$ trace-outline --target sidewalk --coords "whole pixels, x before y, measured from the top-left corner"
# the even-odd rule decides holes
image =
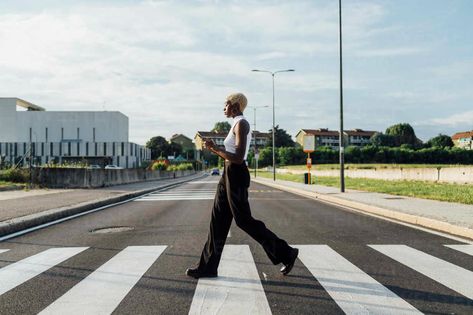
[[[340,188],[315,185],[306,185],[302,183],[280,180],[274,180],[259,177],[251,179],[255,182],[284,190],[315,199],[328,202],[342,206],[349,207],[360,212],[372,214],[403,222],[412,224],[458,236],[470,239],[473,239],[473,205],[468,205],[401,196],[352,190],[348,190],[344,193],[340,193]]]
[[[194,175],[177,178],[127,184],[95,189],[35,189],[27,191],[23,190],[5,191],[0,191],[0,236],[2,236],[35,226],[49,222],[75,214],[122,201],[156,190],[201,177],[203,173],[199,173]]]

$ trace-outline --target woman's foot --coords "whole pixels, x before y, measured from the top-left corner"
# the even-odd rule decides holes
[[[289,262],[283,266],[280,270],[280,271],[283,275],[287,275],[292,269],[297,258],[299,250],[297,248],[293,248],[295,249],[292,249]]]
[[[190,268],[186,270],[186,275],[187,275],[196,279],[203,278],[211,278],[218,277],[218,276],[217,272],[213,273],[203,272],[201,271],[197,268]]]

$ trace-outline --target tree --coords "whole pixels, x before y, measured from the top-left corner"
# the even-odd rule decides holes
[[[156,136],[151,138],[146,144],[146,148],[151,149],[151,158],[154,159],[161,157],[167,158],[168,155],[175,155],[177,156],[182,153],[182,148],[180,144],[174,143],[169,143],[164,137],[160,136]]]
[[[280,129],[278,124],[276,127],[275,125],[275,147],[291,147],[295,146],[295,144],[291,137],[284,129]],[[269,140],[266,145],[266,146],[271,147],[272,145],[272,129],[271,129],[267,132],[269,132]]]
[[[419,141],[416,136],[414,130],[410,124],[406,123],[402,123],[394,125],[393,125],[387,128],[385,134],[387,135],[394,136],[395,138],[395,145],[398,146],[405,144],[418,145]]]
[[[214,126],[214,128],[210,131],[214,132],[221,133],[227,133],[230,131],[231,127],[231,126],[228,122],[224,121],[222,122],[217,122]]]
[[[446,147],[450,147],[450,148],[454,146],[454,144],[450,136],[441,134],[439,134],[439,135],[430,139],[426,144],[429,147],[439,147],[443,148]]]
[[[370,143],[375,146],[387,146],[391,147],[396,145],[395,141],[395,137],[391,135],[386,135],[382,133],[378,133],[377,131],[370,139]]]

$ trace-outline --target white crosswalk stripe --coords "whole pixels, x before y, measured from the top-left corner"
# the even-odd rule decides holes
[[[130,246],[123,250],[78,284],[40,313],[41,314],[111,314],[121,301],[160,255],[165,250],[166,246]]]
[[[447,287],[473,300],[473,272],[418,250],[405,245],[369,245],[369,246],[387,256],[442,284]]]
[[[444,245],[447,247],[451,248],[469,255],[473,256],[473,245],[469,244],[462,244],[458,245]]]
[[[218,271],[220,277],[216,278],[199,279],[189,313],[190,314],[272,314],[252,256],[248,245],[225,245]]]
[[[0,295],[5,293],[23,283],[68,259],[87,249],[88,247],[67,247],[65,248],[52,248],[30,257],[24,259],[0,269]]]
[[[139,202],[148,201],[158,201],[181,200],[213,200],[215,195],[215,189],[174,189],[165,191],[152,193],[144,196],[140,198],[133,200],[136,201],[141,201]]]
[[[334,300],[346,314],[422,314],[422,313],[388,289],[326,245],[294,245],[300,250],[299,254],[299,258],[312,274],[320,283]]]
[[[419,310],[397,295],[327,245],[293,245],[300,250],[299,259],[340,308],[347,314],[422,314]],[[147,271],[159,258],[168,246],[129,246],[122,250],[44,309],[40,314],[112,314]],[[198,280],[188,314],[272,314],[252,253],[248,245],[225,245],[218,272],[219,278],[204,278]],[[375,250],[452,289],[471,299],[473,295],[473,272],[405,245],[368,245]],[[0,271],[0,295],[5,293],[40,274],[87,249],[89,247],[70,247],[68,248],[52,248],[4,267]],[[472,255],[472,245],[444,245],[464,253]],[[10,249],[0,249],[1,254]]]

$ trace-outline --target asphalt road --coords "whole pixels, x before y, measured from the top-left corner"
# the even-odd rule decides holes
[[[473,314],[473,247],[457,241],[394,223],[348,211],[326,204],[254,183],[249,190],[253,216],[262,220],[275,233],[300,249],[299,257],[290,276],[281,276],[278,266],[273,266],[260,246],[236,226],[232,226],[219,270],[219,279],[193,280],[183,273],[197,262],[207,235],[212,201],[218,178],[210,176],[202,180],[188,183],[114,207],[53,226],[0,243],[0,314],[126,314],[231,314],[442,314]],[[463,245],[453,248],[445,245]]]

